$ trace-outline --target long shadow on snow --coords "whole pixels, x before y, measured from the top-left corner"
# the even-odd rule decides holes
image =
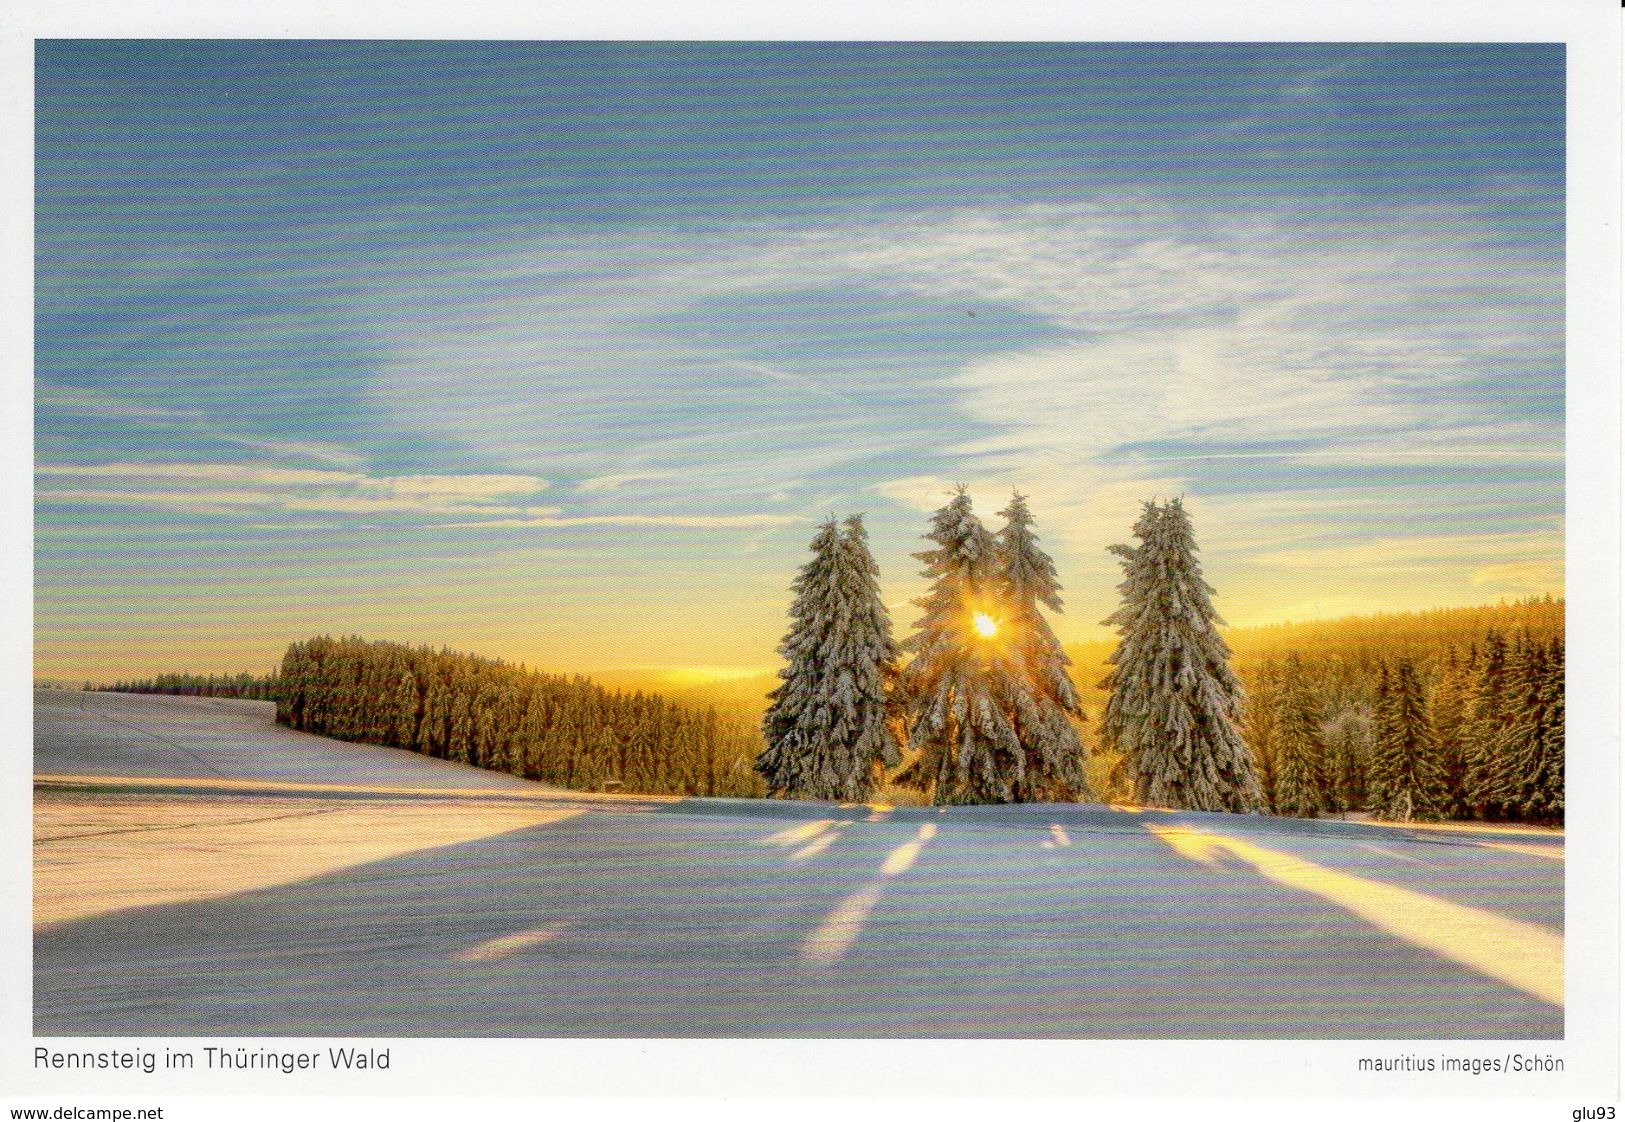
[[[903,808],[874,823],[869,808],[809,808],[785,818],[844,818],[849,823],[830,847],[799,864],[763,831],[762,815],[722,817],[674,802],[647,814],[591,814],[410,854],[225,898],[133,909],[64,924],[35,934],[35,1031],[42,1035],[670,1036],[1548,1038],[1562,1035],[1562,1013],[1358,923],[1332,906],[1246,875],[1219,874],[1178,857],[1138,829],[1099,836],[1097,843],[1044,851],[1027,830],[971,828],[978,815]],[[808,937],[856,893],[875,896],[846,950],[829,962],[806,961]],[[883,863],[928,820],[941,826],[905,875],[878,880]]]

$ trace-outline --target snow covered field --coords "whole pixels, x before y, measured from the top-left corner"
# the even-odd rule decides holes
[[[458,789],[536,789],[536,785],[509,775],[479,770],[411,753],[345,743],[292,730],[275,724],[273,702],[51,690],[35,690],[35,774],[146,777],[225,778]]]
[[[905,808],[582,796],[392,750],[342,744],[277,728],[265,703],[36,692],[35,1032],[65,1034],[476,1036],[922,1036],[1444,1038],[1562,1037],[1563,836],[1544,831],[1429,829],[1072,807]]]

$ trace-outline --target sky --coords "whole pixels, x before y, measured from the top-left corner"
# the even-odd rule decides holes
[[[1127,540],[1142,501],[1184,495],[1219,611],[1235,626],[1563,593],[1563,48],[1560,44],[741,44],[42,40],[36,48],[35,677],[71,680],[271,668],[289,641],[324,632],[450,646],[556,670],[660,669],[712,676],[772,670],[794,576],[820,520],[863,512],[899,637],[912,628],[927,518],[963,482],[991,529],[1013,489],[1025,494],[1065,587],[1064,641],[1102,639],[1120,571],[1107,546]]]

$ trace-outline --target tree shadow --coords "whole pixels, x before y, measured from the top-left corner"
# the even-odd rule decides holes
[[[1336,909],[1233,873],[1218,877],[1170,853],[1143,832],[1045,851],[1030,831],[986,828],[924,808],[871,823],[872,808],[784,803],[781,819],[851,823],[817,858],[794,864],[766,822],[669,802],[643,814],[589,813],[215,899],[131,909],[62,924],[35,933],[34,1031],[40,1035],[286,1035],[404,1037],[1106,1037],[1548,1038],[1562,1036],[1562,1013],[1354,924]],[[929,816],[950,824],[889,887],[842,958],[813,971],[800,962],[805,941]]]

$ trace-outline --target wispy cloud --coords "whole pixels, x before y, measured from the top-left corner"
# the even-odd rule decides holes
[[[1190,230],[1198,245],[1181,246],[1163,240],[1103,270],[1114,282],[1110,293],[1059,278],[1050,287],[1046,257],[1036,258],[1022,275],[1043,287],[1053,313],[1089,335],[1078,343],[996,356],[965,368],[954,380],[971,415],[999,423],[999,435],[964,446],[971,453],[1003,452],[1013,459],[1048,450],[1075,460],[1116,452],[1127,444],[1181,441],[1205,444],[1204,454],[1248,453],[1256,443],[1295,440],[1306,455],[1335,455],[1339,449],[1478,423],[1496,414],[1525,427],[1529,418],[1480,388],[1489,370],[1544,362],[1534,385],[1554,386],[1561,359],[1553,323],[1537,319],[1520,332],[1479,330],[1493,308],[1509,314],[1547,282],[1546,301],[1554,298],[1550,265],[1536,267],[1517,292],[1469,232],[1450,237],[1426,225],[1415,247],[1308,236],[1280,253],[1289,235],[1277,230],[1256,246],[1238,230]],[[1396,227],[1415,231],[1415,222],[1396,215]],[[1483,444],[1444,450],[1483,453]],[[1441,448],[1434,438],[1415,442]]]
[[[495,519],[476,522],[444,524],[441,528],[451,529],[484,528],[553,528],[589,526],[674,528],[679,529],[752,529],[786,527],[809,521],[798,517],[761,514],[719,515],[667,515],[606,514],[575,516],[547,516],[523,518]]]
[[[274,461],[189,477],[175,471],[121,479],[119,464],[79,478],[43,475],[42,500],[263,514],[384,515],[467,529],[753,530],[747,551],[821,509],[851,509],[868,493],[892,509],[871,510],[872,533],[905,543],[959,481],[990,520],[1014,487],[1029,495],[1046,539],[1075,587],[1111,586],[1117,568],[1104,547],[1126,537],[1143,499],[1187,494],[1211,562],[1279,573],[1288,565],[1446,565],[1397,557],[1395,544],[1479,525],[1522,525],[1561,496],[1561,260],[1464,206],[1392,207],[1317,221],[1311,212],[1258,205],[1200,210],[1148,195],[1072,203],[929,211],[795,228],[768,223],[694,231],[611,228],[577,234],[508,230],[357,282],[350,318],[377,364],[361,395],[378,431],[490,469],[474,475],[383,474],[321,446],[266,453]],[[1561,559],[1561,541],[1537,535],[1522,558],[1474,535],[1448,563],[1453,579],[1498,565]],[[79,398],[75,407],[203,433],[211,422],[202,414]],[[1502,474],[1447,491],[1439,479],[1455,463]],[[1514,467],[1529,484],[1510,501],[1492,492]],[[546,478],[578,481],[546,492],[553,505],[532,505]],[[975,343],[958,352],[941,341],[973,327]]]
[[[1530,563],[1524,559],[1561,555],[1563,537],[1561,528],[1529,532],[1388,537],[1373,541],[1326,547],[1261,552],[1253,556],[1258,565],[1323,572],[1356,570],[1368,572],[1437,567],[1438,563],[1489,558],[1519,559],[1508,563],[1519,567]],[[1503,565],[1477,570],[1478,575],[1487,572],[1504,574],[1514,571]]]
[[[151,507],[167,509],[178,513],[219,514],[246,511],[258,512],[323,513],[339,515],[382,514],[425,516],[467,514],[476,510],[493,511],[478,504],[426,500],[419,498],[386,498],[349,495],[279,493],[260,490],[237,490],[204,489],[171,491],[70,488],[42,492],[38,499],[52,504]],[[504,506],[494,510],[497,514],[512,509]]]
[[[351,449],[329,443],[299,440],[285,440],[245,433],[223,427],[204,410],[144,404],[81,389],[53,388],[35,394],[36,408],[66,417],[79,417],[111,422],[131,422],[176,432],[190,441],[209,440],[292,461],[324,463],[340,467],[360,467],[366,459]]]
[[[1028,493],[1050,539],[1072,555],[1065,570],[1090,580],[1113,570],[1104,546],[1125,539],[1141,500],[1186,493],[1209,557],[1236,574],[1238,565],[1323,572],[1432,572],[1466,587],[1472,560],[1561,566],[1561,533],[1465,534],[1440,542],[1438,527],[1526,525],[1561,501],[1562,421],[1561,272],[1557,254],[1531,251],[1492,221],[1461,208],[1397,208],[1381,222],[1315,225],[1266,209],[1195,216],[1145,203],[963,215],[874,257],[912,285],[965,299],[977,294],[1011,301],[1076,331],[1073,340],[1001,353],[967,363],[947,381],[960,407],[983,431],[950,443],[954,480],[969,483],[979,511],[991,512],[1012,485]],[[886,479],[871,489],[913,511],[936,509],[949,476],[925,473]],[[1457,474],[1467,465],[1482,465],[1483,481]]]
[[[505,516],[554,513],[557,508],[537,508],[519,500],[542,492],[549,484],[541,478],[518,475],[383,475],[320,469],[294,469],[262,464],[117,462],[97,464],[45,464],[36,466],[37,498],[45,503],[153,507],[202,513],[269,512],[349,514],[466,515],[477,513]],[[63,481],[96,481],[97,487],[62,485]]]
[[[619,452],[615,442],[654,433],[678,440],[649,471],[690,469],[682,441],[726,439],[777,476],[785,446],[753,438],[757,426],[795,434],[796,465],[825,469],[871,453],[863,441],[833,442],[807,424],[824,413],[773,394],[782,387],[847,406],[858,400],[839,379],[813,378],[782,362],[737,353],[760,345],[753,320],[694,312],[717,300],[787,291],[868,291],[946,308],[1004,306],[1072,336],[1071,341],[1003,352],[929,374],[977,437],[949,441],[959,456],[1020,458],[1059,450],[1069,461],[1115,453],[1131,442],[1182,440],[1228,445],[1291,437],[1320,444],[1299,453],[1328,459],[1341,447],[1454,425],[1510,423],[1517,406],[1481,389],[1498,371],[1513,369],[1525,387],[1553,386],[1560,363],[1560,261],[1509,241],[1490,220],[1462,207],[1397,208],[1317,223],[1267,207],[1206,213],[1145,197],[920,214],[879,222],[834,224],[811,233],[760,225],[708,240],[638,236],[472,248],[441,277],[434,305],[418,309],[404,292],[377,301],[398,311],[377,340],[389,359],[374,392],[394,420],[547,469],[548,456],[590,464]],[[589,431],[611,444],[598,453],[558,434]],[[865,343],[906,353],[914,339],[901,335]],[[1206,447],[1206,456],[1257,454],[1256,449]],[[513,283],[522,261],[530,284]],[[599,267],[581,275],[583,256]]]
[[[1566,576],[1561,564],[1553,562],[1539,562],[1519,561],[1487,566],[1473,571],[1468,580],[1476,587],[1508,588],[1521,593],[1562,592]]]
[[[575,490],[584,493],[594,494],[618,491],[629,484],[645,482],[657,482],[665,480],[670,476],[658,473],[644,473],[633,472],[592,477],[581,481],[575,484]]]
[[[736,360],[729,360],[728,364],[733,368],[760,375],[770,381],[787,385],[803,393],[850,404],[854,401],[850,396],[839,393],[811,378],[786,371],[761,363]]]
[[[893,501],[922,512],[934,511],[947,503],[954,493],[958,483],[933,475],[920,475],[885,481],[872,485],[869,490]]]
[[[1109,462],[1113,461],[1128,464],[1226,461],[1241,460],[1297,461],[1334,460],[1341,462],[1382,462],[1470,460],[1506,461],[1511,460],[1560,462],[1565,458],[1562,451],[1548,448],[1504,447],[1458,448],[1376,448],[1348,446],[1331,450],[1209,453],[1190,453],[1174,455],[1148,455],[1137,452],[1118,453],[1104,458]]]

